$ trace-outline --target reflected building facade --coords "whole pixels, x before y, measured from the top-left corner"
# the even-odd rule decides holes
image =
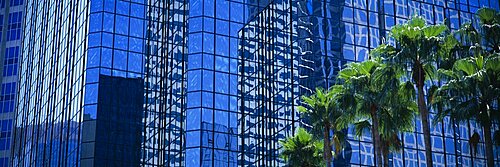
[[[141,157],[143,165],[152,166],[182,166],[185,162],[186,156],[185,147],[186,139],[185,135],[186,127],[186,101],[185,97],[186,87],[186,71],[187,33],[187,14],[189,7],[188,1],[184,0],[175,0],[169,1],[157,0],[147,1],[148,5],[146,13],[148,21],[147,25],[146,34],[147,35],[145,65],[145,111],[143,119],[144,126],[143,137],[143,152]]]
[[[240,123],[240,127],[243,134],[241,146],[241,164],[248,166],[284,166],[283,162],[279,160],[279,150],[280,146],[279,141],[292,134],[298,125],[298,111],[293,107],[297,102],[299,80],[297,67],[299,63],[297,60],[298,51],[297,42],[292,42],[298,38],[296,27],[297,24],[291,24],[292,16],[291,12],[298,8],[287,0],[276,0],[271,2],[250,20],[245,25],[240,31],[240,59],[239,63],[240,67],[240,80],[239,91],[240,95],[239,108],[241,116]]]

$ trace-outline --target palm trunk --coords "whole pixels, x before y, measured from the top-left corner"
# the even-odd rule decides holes
[[[331,167],[332,154],[330,142],[330,128],[329,124],[325,124],[324,127],[323,133],[324,141],[324,159],[327,165],[327,167]]]
[[[389,160],[388,156],[389,152],[387,145],[384,145],[386,146],[381,148],[382,150],[384,165],[384,167],[388,167],[389,165]]]
[[[429,115],[427,108],[427,107],[424,96],[423,88],[423,84],[422,84],[418,86],[418,107],[421,117],[424,139],[425,148],[426,162],[428,167],[432,167],[433,166],[432,155],[432,149],[430,133]]]
[[[493,148],[491,128],[491,123],[483,127],[484,129],[485,142],[486,152],[487,163],[488,167],[493,167],[494,165],[494,161]]]
[[[420,61],[416,61],[414,66],[413,67],[413,72],[412,77],[416,85],[418,93],[418,100],[417,98],[418,107],[421,118],[423,130],[425,148],[426,162],[428,167],[433,167],[432,154],[432,149],[430,133],[429,114],[427,107],[426,100],[425,102],[423,87],[424,89],[425,77],[426,75],[423,66]],[[418,54],[417,57],[419,57]]]
[[[376,163],[378,167],[382,167],[382,161],[380,145],[381,141],[380,139],[380,135],[378,129],[379,125],[378,124],[378,118],[376,114],[376,111],[377,109],[375,105],[372,105],[371,108],[371,114],[373,127],[372,128],[372,137],[374,148],[374,153],[376,161]]]

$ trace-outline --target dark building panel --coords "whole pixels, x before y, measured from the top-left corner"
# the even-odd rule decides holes
[[[142,78],[127,78],[99,75],[100,82],[99,87],[98,108],[97,117],[95,120],[95,127],[94,153],[93,162],[95,166],[103,165],[108,166],[140,166],[141,146],[143,125],[142,120],[143,110],[144,84]],[[84,123],[84,132],[86,127]],[[83,135],[88,135],[84,133]]]

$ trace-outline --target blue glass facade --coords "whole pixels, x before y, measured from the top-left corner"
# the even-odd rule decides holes
[[[21,24],[23,20],[24,12],[24,0],[2,0],[0,3],[0,61],[0,85],[1,83],[0,92],[0,130],[1,128],[0,137],[0,166],[9,166],[8,159],[10,159],[13,129],[12,128],[15,111],[15,107],[16,91],[18,83],[18,64],[20,52],[21,38]]]
[[[185,149],[187,144],[185,133],[187,127],[192,126],[186,124],[186,104],[185,94],[186,88],[186,54],[184,54],[187,50],[187,14],[189,7],[187,1],[183,0],[163,1],[148,1],[149,6],[146,13],[149,20],[147,27],[146,59],[145,64],[145,86],[146,90],[144,124],[144,138],[142,160],[143,164],[149,166],[180,166],[184,165],[186,158],[186,154]],[[196,142],[192,140],[188,142]]]
[[[14,134],[14,147],[11,166],[47,166],[58,164],[76,165],[79,161],[81,135],[82,103],[86,91],[84,83],[87,41],[87,22],[88,5],[87,1],[25,1],[24,5],[25,13],[22,29],[25,31],[21,34],[22,42],[19,50],[23,54],[19,55],[19,81],[17,93],[16,115],[13,128]]]
[[[186,166],[237,166],[241,156],[240,152],[243,147],[244,134],[239,126],[243,116],[238,110],[238,74],[239,46],[238,33],[250,19],[266,6],[268,2],[255,0],[243,1],[236,1],[216,0],[212,1],[194,0],[189,2],[188,37],[187,67],[186,116],[186,156],[195,161],[186,161]]]
[[[5,56],[3,68],[1,113],[12,113],[17,105],[15,120],[1,120],[1,128],[0,149],[0,163],[6,163],[8,158],[2,158],[2,148],[9,148],[10,137],[2,138],[15,130],[15,139],[12,166],[258,166],[283,166],[284,162],[279,157],[279,140],[291,135],[304,122],[295,108],[300,104],[300,96],[310,94],[315,87],[329,87],[334,84],[337,72],[348,62],[362,61],[368,58],[368,53],[384,41],[394,43],[387,35],[391,27],[407,20],[413,15],[421,15],[431,24],[442,23],[447,17],[449,28],[456,29],[466,22],[475,21],[473,13],[483,6],[499,9],[498,0],[258,0],[94,0],[86,1],[28,0],[24,3],[18,0],[9,1],[28,12],[3,16],[3,27],[2,44],[9,39],[22,40],[17,47],[4,47]],[[472,120],[467,124],[456,124],[445,118],[445,121],[431,128],[434,166],[485,166],[484,144],[480,143],[479,152],[474,158],[468,143],[469,137],[474,131],[482,132],[480,126]],[[348,128],[348,146],[335,161],[336,166],[375,166],[370,134],[355,139],[353,129]],[[420,121],[416,120],[416,132],[401,135],[404,142],[404,151],[392,155],[391,162],[396,166],[425,166],[424,144]],[[500,151],[495,150],[496,164],[500,164]],[[19,67],[15,65],[19,52]],[[13,77],[12,82],[5,82],[8,77]],[[14,105],[16,94],[19,100]]]
[[[292,5],[289,1],[285,0],[283,1],[274,1],[270,3],[251,19],[250,19],[240,31],[240,84],[239,88],[240,97],[239,108],[241,115],[240,127],[242,132],[241,164],[247,166],[284,166],[283,161],[279,161],[279,140],[281,140],[286,136],[290,136],[298,125],[298,113],[294,106],[298,103],[299,89],[299,76],[293,74],[298,74],[298,59],[300,51],[297,46],[297,42],[294,42],[298,37],[296,28],[290,20],[294,19],[290,13],[298,8]]]
[[[85,166],[93,166],[97,165],[114,166],[132,165],[136,166],[140,164],[142,130],[142,118],[144,90],[144,58],[146,38],[146,26],[148,22],[146,16],[147,2],[143,0],[126,1],[120,0],[97,0],[90,1],[88,19],[88,41],[85,71],[85,93],[83,103],[83,113],[80,165]]]
[[[143,128],[142,120],[144,92],[143,69],[147,19],[145,15],[147,4],[143,1],[109,1],[26,1],[26,15],[24,25],[23,43],[20,70],[20,82],[18,106],[16,121],[16,141],[13,162],[13,166],[51,166],[56,164],[91,166],[95,165],[118,166],[129,164],[140,164],[142,134]]]

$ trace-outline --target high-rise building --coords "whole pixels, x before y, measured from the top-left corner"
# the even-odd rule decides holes
[[[387,35],[391,27],[407,20],[413,15],[421,15],[431,24],[441,23],[448,17],[447,25],[454,30],[467,21],[477,22],[472,14],[483,6],[499,9],[498,0],[271,0],[91,0],[87,1],[27,0],[21,8],[25,10],[22,39],[18,84],[6,85],[18,96],[15,123],[12,128],[15,138],[11,161],[13,166],[232,166],[284,166],[284,161],[279,158],[280,140],[290,135],[305,122],[297,111],[301,96],[311,94],[316,87],[327,88],[334,84],[336,74],[346,63],[366,60],[369,52],[383,42],[393,42]],[[471,121],[467,124],[455,124],[447,120],[432,129],[433,157],[436,166],[485,166],[484,144],[480,142],[479,153],[473,157],[468,140],[472,132],[481,131],[479,125]],[[373,147],[370,136],[354,137],[353,129],[347,129],[349,142],[341,155],[335,159],[335,165],[374,166]],[[391,155],[390,161],[396,166],[415,166],[426,165],[420,122],[416,120],[416,132],[402,135],[404,150]],[[495,163],[500,164],[498,150]],[[4,130],[2,121],[2,138]]]
[[[22,23],[24,15],[24,0],[1,0],[0,3],[0,76],[0,124],[0,166],[8,166],[11,153],[12,133],[13,132],[12,128],[15,111],[15,107],[16,91],[18,83],[18,58],[20,54],[21,36]]]
[[[124,166],[141,164],[144,100],[144,58],[146,38],[146,28],[148,21],[146,14],[148,4],[144,1],[101,0],[85,1],[45,1],[27,0],[25,4],[25,13],[24,32],[22,36],[23,44],[20,49],[22,53],[20,60],[18,109],[14,128],[16,139],[12,162],[14,166],[78,166]]]

